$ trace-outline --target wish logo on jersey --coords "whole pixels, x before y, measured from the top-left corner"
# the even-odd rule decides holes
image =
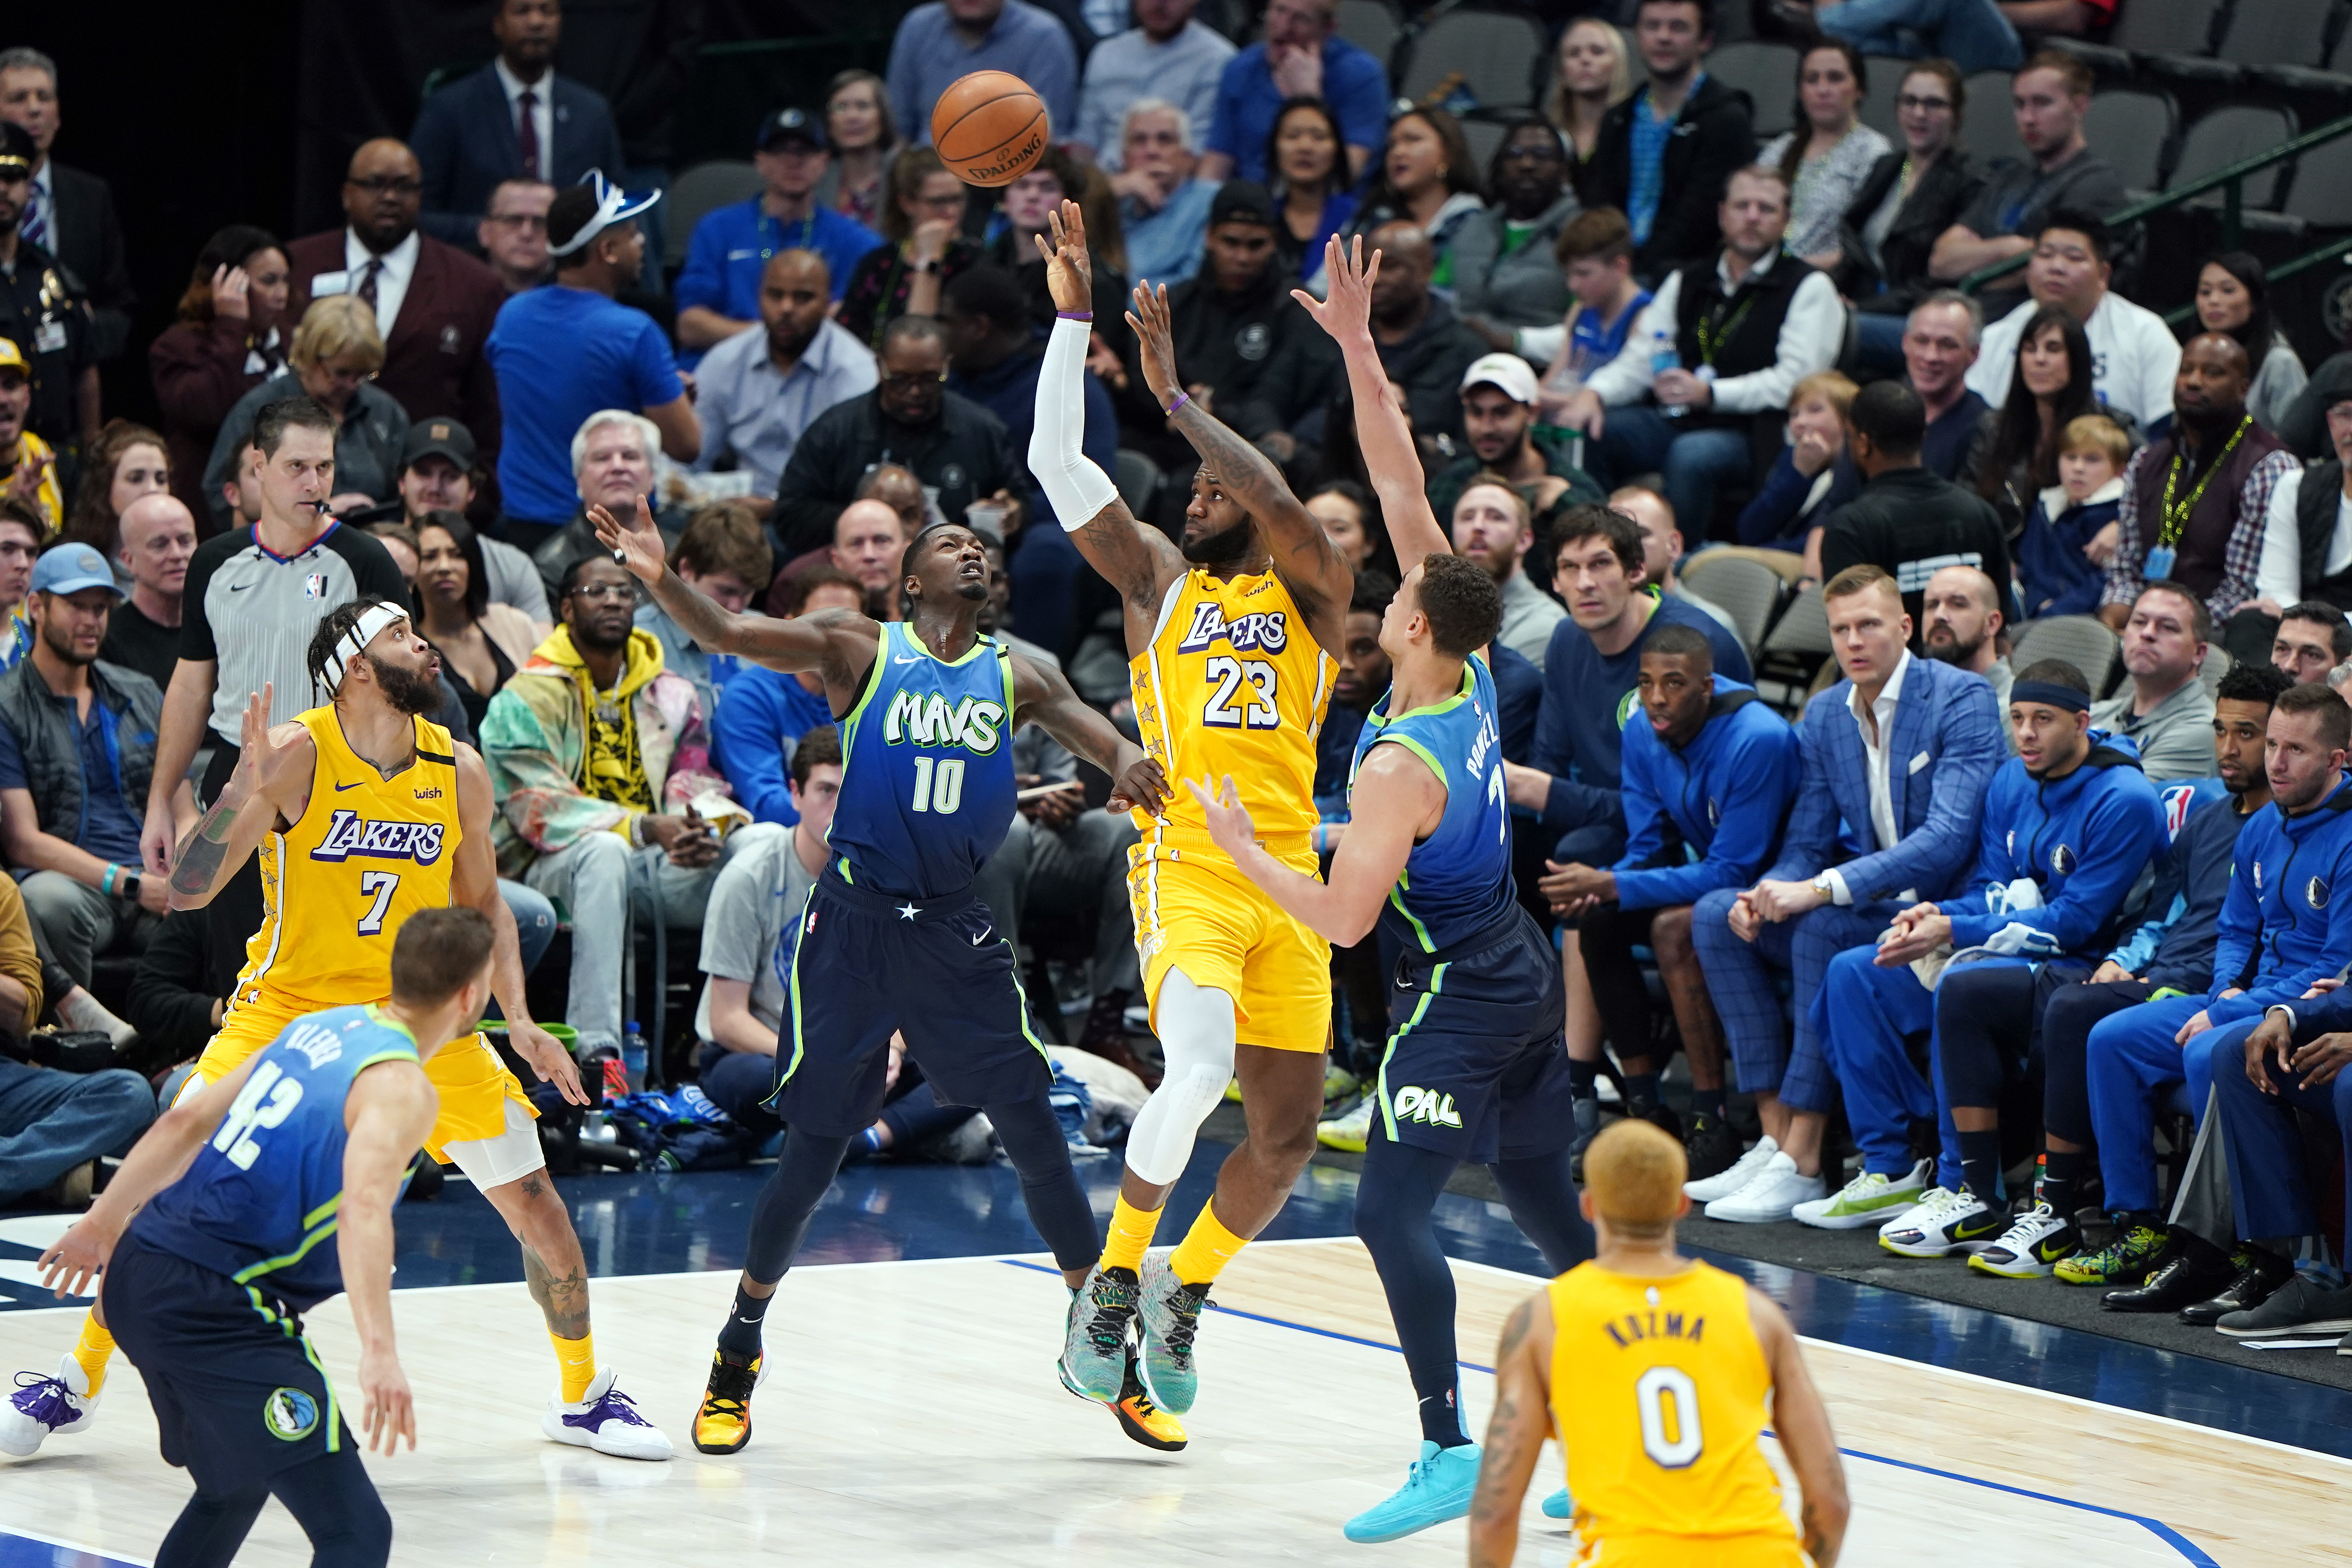
[[[315,860],[341,862],[352,858],[411,860],[421,866],[431,866],[441,856],[446,823],[364,818],[354,809],[338,808],[334,810],[322,842],[310,855]]]
[[[1399,1090],[1394,1100],[1394,1113],[1397,1120],[1459,1129],[1464,1125],[1453,1096],[1410,1086]]]
[[[884,737],[887,744],[910,743],[924,748],[960,747],[982,757],[996,752],[1004,728],[1005,710],[1002,702],[965,696],[950,706],[942,694],[901,690],[894,696],[885,716]]]
[[[1279,654],[1287,645],[1286,612],[1279,611],[1249,614],[1229,622],[1218,602],[1201,602],[1194,606],[1193,618],[1179,647],[1179,652],[1202,651],[1222,639],[1235,652],[1260,649]]]

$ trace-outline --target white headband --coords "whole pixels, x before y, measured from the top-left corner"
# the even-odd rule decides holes
[[[331,700],[337,694],[351,660],[358,658],[378,635],[395,622],[408,620],[410,613],[407,609],[386,601],[378,601],[367,607],[351,628],[337,642],[333,650],[325,661],[320,679]]]
[[[658,189],[633,203],[623,187],[608,181],[598,169],[592,169],[583,175],[580,183],[592,185],[598,198],[595,213],[571,239],[560,246],[550,245],[551,257],[566,257],[584,247],[612,224],[636,216],[658,201],[662,194]]]

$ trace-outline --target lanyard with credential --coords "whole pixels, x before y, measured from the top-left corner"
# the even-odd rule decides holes
[[[2158,544],[2167,547],[2177,545],[2188,521],[2215,474],[2219,472],[2253,422],[2250,415],[2245,416],[2185,500],[2175,506],[2176,487],[2181,472],[2182,458],[2177,452],[2170,461],[2162,500],[2162,521]]]

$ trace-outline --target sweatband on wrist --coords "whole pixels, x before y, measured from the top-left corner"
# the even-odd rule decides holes
[[[1056,311],[1056,320],[1079,321],[1090,323],[1093,319],[1092,311]]]
[[[1080,443],[1086,422],[1083,376],[1091,334],[1089,322],[1062,315],[1054,324],[1040,366],[1035,393],[1035,415],[1027,460],[1056,520],[1066,531],[1076,532],[1119,499],[1117,488],[1100,468],[1084,455]]]
[[[118,864],[109,863],[106,868],[101,885],[102,893],[110,895],[114,891],[115,886],[121,868]]]
[[[1165,411],[1166,415],[1171,417],[1190,401],[1189,395],[1181,391],[1176,399]]]
[[[2019,681],[2011,686],[2010,700],[2012,705],[2021,702],[2041,704],[2074,712],[2087,712],[2091,702],[2086,695],[2064,685],[2042,681]]]

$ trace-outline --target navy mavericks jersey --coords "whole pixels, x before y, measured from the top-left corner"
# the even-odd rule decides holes
[[[1517,906],[1510,874],[1509,822],[1499,743],[1496,687],[1485,658],[1475,653],[1465,660],[1460,690],[1448,701],[1395,715],[1387,713],[1393,689],[1376,703],[1359,738],[1349,784],[1374,746],[1388,742],[1407,748],[1434,772],[1447,791],[1444,816],[1434,833],[1414,847],[1381,916],[1391,933],[1409,949],[1432,952],[1487,930]]]
[[[983,635],[960,660],[936,658],[906,623],[883,623],[876,660],[857,703],[841,721],[843,783],[828,840],[841,875],[856,886],[895,895],[934,898],[964,889],[1005,837],[1015,810],[1016,784],[1011,748],[1015,688],[1009,649]]]
[[[341,1292],[339,1249],[332,1244],[341,1199],[347,1091],[361,1070],[385,1060],[417,1061],[419,1050],[412,1034],[369,1005],[348,1005],[299,1017],[265,1047],[232,1107],[184,1175],[154,1196],[131,1222],[131,1230],[148,1243],[277,1299],[299,1313]]]

